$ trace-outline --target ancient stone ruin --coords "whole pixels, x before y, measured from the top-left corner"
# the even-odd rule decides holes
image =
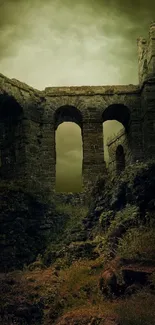
[[[121,129],[119,133],[113,137],[108,139],[107,144],[108,148],[109,158],[108,167],[110,174],[114,176],[114,175],[118,174],[125,169],[126,164],[130,163],[130,148],[129,150],[127,135],[125,129]]]
[[[113,163],[108,164],[112,171],[118,172],[124,169],[126,165],[133,163],[137,160],[141,161],[155,156],[155,23],[151,23],[150,27],[148,40],[141,38],[138,39],[138,57],[139,85],[103,86],[61,87],[48,87],[41,91],[35,89],[15,79],[9,79],[0,74],[0,152],[1,156],[0,163],[0,170],[1,180],[11,181],[19,184],[28,189],[33,193],[47,193],[48,197],[55,189],[56,165],[55,133],[58,126],[63,122],[73,121],[79,125],[81,130],[83,145],[83,162],[82,166],[83,188],[84,192],[92,182],[93,183],[97,176],[106,172],[103,148],[103,122],[110,120],[116,120],[122,123],[125,129],[124,142],[115,141],[115,154],[112,159]],[[109,146],[110,151],[113,146]]]

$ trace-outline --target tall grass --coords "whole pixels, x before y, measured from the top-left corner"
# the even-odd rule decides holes
[[[138,293],[134,296],[131,298],[127,300],[127,299],[116,307],[116,311],[119,317],[120,325],[154,325],[155,323],[155,296],[146,291],[148,290],[142,290],[144,291]]]
[[[119,242],[117,252],[121,257],[131,259],[138,259],[141,261],[146,261],[151,260],[155,262],[155,228],[153,228],[145,226],[142,226],[138,228],[133,228],[127,231],[123,238],[119,240]]]

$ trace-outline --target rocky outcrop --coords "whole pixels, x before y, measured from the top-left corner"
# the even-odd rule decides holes
[[[155,266],[142,265],[139,263],[135,264],[133,260],[130,261],[122,259],[116,258],[109,263],[108,268],[104,270],[99,282],[99,287],[103,295],[108,298],[116,298],[124,296],[129,296],[140,290],[146,286],[151,289],[155,289],[149,277],[155,272]]]

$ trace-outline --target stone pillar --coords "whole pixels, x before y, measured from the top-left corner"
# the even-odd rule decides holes
[[[142,81],[146,81],[141,84],[141,108],[142,114],[141,118],[143,146],[144,154],[144,159],[155,158],[155,22],[152,22],[150,26],[149,33],[149,38],[147,46],[147,77]],[[135,128],[136,130],[136,125]]]
[[[91,186],[99,175],[103,175],[105,172],[104,152],[103,143],[103,129],[102,122],[96,123],[91,121],[92,122],[87,122],[83,123],[82,133],[83,147],[83,165],[82,169],[83,181],[83,189],[85,190]]]
[[[150,26],[149,35],[148,50],[147,57],[148,73],[148,78],[150,78],[155,77],[155,22],[152,22]]]
[[[151,79],[155,77],[155,22],[152,22],[150,26],[149,33],[149,37],[148,42],[143,38],[141,37],[137,39],[138,53],[138,59],[139,77],[139,81],[140,85],[142,85],[144,81]]]
[[[146,159],[155,158],[155,81],[151,80],[146,83],[145,84],[142,90],[141,98],[142,112],[143,137],[144,154],[144,158]]]
[[[146,54],[147,50],[147,43],[146,39],[145,39],[141,37],[137,39],[138,55],[138,70],[139,82],[140,84],[146,79],[147,75],[147,58]]]
[[[142,161],[143,159],[144,154],[143,152],[142,127],[141,118],[139,115],[139,119],[131,119],[128,130],[127,135],[127,142],[129,150],[128,153],[128,164],[133,163],[137,161]]]
[[[29,120],[25,120],[24,125],[26,138],[25,139],[26,144],[25,148],[26,152],[26,173],[28,181],[28,187],[33,193],[37,193],[46,198],[50,197],[54,189],[55,183],[55,132],[53,124],[42,123],[36,122]]]

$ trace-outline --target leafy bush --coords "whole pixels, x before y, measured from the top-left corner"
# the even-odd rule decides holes
[[[154,289],[155,289],[155,272],[153,272],[149,277],[149,281],[150,281]]]
[[[102,229],[106,230],[108,226],[109,226],[111,222],[114,217],[114,211],[110,210],[108,211],[102,212],[102,213],[99,219],[99,223],[102,228]]]
[[[109,235],[120,226],[122,226],[127,229],[128,227],[137,223],[138,219],[138,207],[134,206],[128,204],[125,208],[117,212],[115,216],[114,221],[113,219],[109,228],[108,233]]]
[[[86,215],[88,211],[88,207],[87,206],[83,206],[77,205],[79,206],[74,206],[70,204],[60,204],[56,206],[56,211],[59,213],[64,213],[64,214],[69,216],[69,218],[67,220],[66,227],[69,228],[67,227],[71,228],[81,221]]]
[[[149,228],[145,226],[142,226],[138,228],[133,228],[129,230],[128,231],[119,241],[117,252],[121,257],[125,258],[138,259],[142,261],[149,260],[155,261],[155,229],[153,228]]]

